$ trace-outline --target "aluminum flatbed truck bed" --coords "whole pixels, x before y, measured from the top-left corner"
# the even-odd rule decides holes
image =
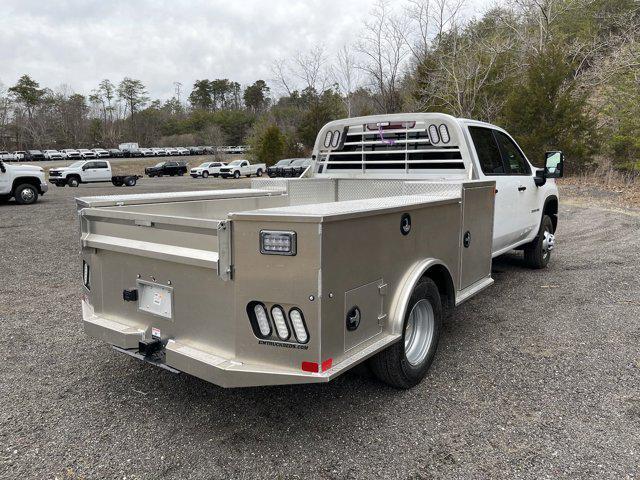
[[[454,305],[493,282],[490,277],[493,184],[488,182],[392,182],[385,188],[370,180],[298,179],[254,181],[254,189],[163,195],[130,195],[79,199],[82,252],[87,271],[83,307],[85,332],[134,355],[226,387],[327,381],[399,340],[408,296],[414,283],[430,268],[449,283],[442,288]],[[260,233],[266,231],[295,232],[296,255],[264,255],[259,251]],[[262,304],[269,315],[275,306],[284,312],[284,330],[280,332],[274,322],[262,333],[251,308]],[[359,325],[352,331],[345,324],[345,315],[356,306],[359,311]],[[378,189],[376,198],[357,198],[371,189]],[[464,246],[466,231],[472,232],[473,240],[468,247]],[[303,324],[294,325],[291,313],[297,311]],[[156,339],[157,351],[140,351],[145,348],[152,349]]]

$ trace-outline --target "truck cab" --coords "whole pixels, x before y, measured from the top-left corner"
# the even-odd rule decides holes
[[[347,175],[351,178],[429,178],[435,181],[458,181],[465,178],[492,181],[496,182],[492,256],[496,257],[514,249],[524,249],[526,254],[533,241],[542,235],[548,252],[554,248],[554,233],[558,223],[558,191],[554,178],[545,178],[545,170],[534,167],[512,137],[502,128],[488,123],[438,114],[432,121],[420,114],[397,114],[366,117],[347,122],[339,120],[328,124],[321,130],[315,147],[318,161],[315,172],[329,176]],[[559,157],[560,170],[551,176],[562,175],[562,152],[547,152],[550,158]],[[545,222],[547,216],[552,225],[551,229],[539,231]],[[423,117],[423,121],[412,119]]]
[[[35,203],[38,199],[39,195],[43,195],[47,192],[48,188],[45,178],[44,170],[38,166],[7,164],[0,160],[0,201],[7,201],[11,198],[14,198],[16,203],[22,205]]]

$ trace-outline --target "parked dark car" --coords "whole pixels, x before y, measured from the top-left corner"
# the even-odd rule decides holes
[[[152,178],[156,176],[161,177],[164,175],[169,176],[174,176],[176,175],[181,176],[187,173],[188,169],[186,164],[183,162],[167,161],[169,162],[161,162],[152,167],[145,168],[145,174]]]
[[[45,160],[45,156],[43,152],[39,150],[27,150],[24,155],[24,160],[27,161],[43,161]]]
[[[110,155],[111,158],[122,158],[124,157],[124,153],[122,150],[118,149],[109,149],[108,151]]]
[[[191,155],[201,155],[205,153],[204,147],[200,146],[190,146],[192,147],[188,147]]]
[[[296,159],[288,165],[283,167],[281,176],[288,177],[299,177],[311,164],[311,159],[305,158]]]
[[[267,168],[267,172],[268,176],[272,178],[281,176],[282,169],[290,164],[297,159],[282,159],[272,166]]]

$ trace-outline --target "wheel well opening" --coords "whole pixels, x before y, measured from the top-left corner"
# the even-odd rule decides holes
[[[455,306],[455,291],[453,281],[449,272],[445,266],[441,265],[435,265],[431,267],[424,273],[423,277],[428,277],[435,283],[439,291],[442,301],[443,307],[452,308]]]
[[[20,185],[25,184],[29,184],[33,186],[38,190],[39,190],[40,185],[40,181],[38,178],[34,177],[19,177],[14,180],[11,191],[14,192],[16,188]]]
[[[558,222],[558,200],[555,196],[547,200],[544,206],[543,215],[547,215],[551,218],[553,225],[554,233],[556,229]]]

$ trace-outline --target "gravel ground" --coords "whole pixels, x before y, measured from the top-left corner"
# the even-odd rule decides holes
[[[287,478],[640,478],[640,235],[640,214],[569,205],[562,206],[557,249],[550,267],[544,271],[527,271],[518,253],[494,261],[494,286],[457,309],[445,325],[438,354],[427,379],[410,391],[395,391],[365,376],[346,374],[330,384],[225,390],[186,375],[174,375],[116,353],[100,342],[84,337],[81,324],[77,227],[73,196],[123,192],[115,187],[84,186],[78,189],[54,188],[36,205],[21,207],[12,203],[0,207],[0,323],[4,337],[0,351],[0,479],[88,478],[166,479]],[[142,181],[134,191],[172,191],[233,184],[246,186],[248,182],[164,178]]]

